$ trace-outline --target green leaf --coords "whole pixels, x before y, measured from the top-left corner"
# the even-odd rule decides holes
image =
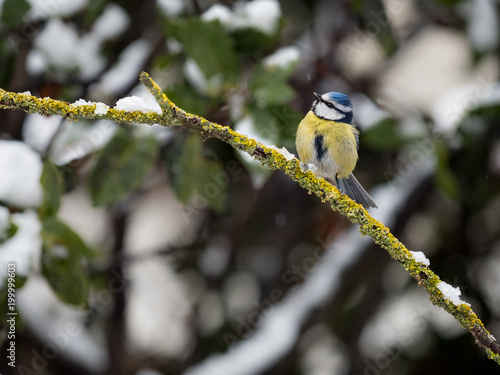
[[[43,274],[54,291],[63,302],[78,306],[86,306],[88,294],[88,283],[87,276],[82,267],[75,259],[66,257],[67,248],[60,248],[49,253],[45,248],[43,252],[42,265]]]
[[[16,42],[20,37],[12,33],[6,37],[0,39],[0,65],[3,69],[0,69],[0,87],[6,87],[11,78],[10,75],[14,68],[15,64],[15,59],[17,47]]]
[[[259,135],[273,143],[288,147],[294,148],[296,128],[304,115],[285,105],[281,106],[272,106],[266,107],[248,106],[248,111],[253,121],[255,129]]]
[[[24,0],[5,0],[1,14],[2,18],[2,22],[9,28],[13,28],[19,25],[22,21],[22,19],[31,7],[28,1]]]
[[[79,306],[85,305],[88,296],[89,282],[84,266],[84,259],[95,255],[93,251],[87,247],[83,241],[70,227],[53,217],[47,217],[42,224],[42,238],[43,242],[42,263],[42,267],[43,273],[48,282],[59,297],[64,302]]]
[[[165,89],[165,93],[171,101],[172,100],[178,106],[184,110],[191,113],[202,114],[207,113],[209,107],[211,103],[210,99],[202,96],[188,85],[179,85],[175,86],[171,86]]]
[[[39,215],[41,219],[48,216],[54,216],[57,214],[60,204],[60,200],[63,193],[63,179],[56,165],[48,160],[45,160],[43,169],[40,181],[44,192],[43,201],[39,209]]]
[[[434,177],[437,186],[446,194],[453,199],[458,199],[460,195],[460,191],[459,184],[457,179],[450,168],[448,162],[449,156],[447,148],[442,145],[437,145],[436,149],[438,161],[436,171]]]
[[[267,51],[273,46],[276,41],[279,34],[273,35],[269,35],[258,30],[251,28],[246,28],[242,29],[237,29],[233,31],[232,35],[235,41],[235,48],[239,53],[243,53],[252,55],[262,53]]]
[[[454,175],[449,168],[439,168],[436,172],[435,177],[436,185],[446,194],[451,198],[455,199],[459,199],[459,187],[458,182]]]
[[[0,232],[0,245],[7,241],[13,237],[14,237],[17,232],[18,228],[18,226],[13,222],[9,220],[8,227],[2,232]]]
[[[269,67],[262,65],[257,66],[252,75],[250,83],[252,93],[258,104],[267,106],[274,105],[281,105],[287,103],[295,97],[296,93],[288,83],[288,79],[293,70],[293,64],[289,67],[271,66]]]
[[[392,119],[384,119],[368,129],[361,134],[361,140],[363,144],[375,150],[389,151],[390,150],[396,150],[406,143],[406,141],[400,134],[396,122]]]
[[[204,22],[196,18],[189,19],[179,19],[173,20],[170,24],[170,30],[174,37],[182,44],[187,55],[195,61],[207,78],[211,78],[220,75],[226,83],[235,81],[237,75],[238,65],[236,55],[233,46],[233,41],[217,21],[209,22]]]
[[[42,231],[44,246],[51,248],[56,245],[63,245],[71,248],[72,253],[77,254],[86,258],[90,258],[95,257],[96,253],[86,245],[84,241],[67,225],[54,217],[49,217],[44,219],[42,225]]]
[[[105,8],[108,4],[108,0],[88,0],[86,8],[82,15],[84,23],[86,29],[91,29],[92,25],[96,20],[103,12]]]
[[[225,207],[227,186],[229,182],[229,177],[219,162],[202,155],[203,143],[201,138],[198,134],[190,133],[182,140],[178,141],[171,147],[169,162],[171,163],[169,167],[169,175],[171,179],[171,183],[178,198],[181,202],[186,203],[193,199],[193,203],[200,208],[210,208],[217,212],[221,212]]]
[[[144,179],[152,168],[157,157],[159,147],[155,138],[151,136],[134,137],[130,128],[122,128],[118,129],[115,135],[100,153],[94,167],[89,176],[87,183],[93,204],[97,206],[114,204],[124,198],[142,185]]]
[[[482,103],[478,106],[470,111],[466,116],[462,122],[461,127],[462,128],[464,127],[464,123],[468,118],[479,117],[484,121],[488,123],[497,123],[500,119],[500,100],[495,101],[497,102],[491,103]],[[484,93],[482,91],[481,95]]]
[[[391,14],[398,14],[403,8],[403,3],[399,2],[391,2],[390,5],[379,0],[362,0],[352,7],[356,10],[357,17],[361,23],[361,28],[367,36],[376,37],[379,42],[388,56],[392,54],[397,46],[396,39],[394,33],[393,28],[389,27]],[[355,42],[353,48],[357,51],[364,48],[364,44],[360,44]],[[347,56],[347,62],[350,62],[350,56]]]

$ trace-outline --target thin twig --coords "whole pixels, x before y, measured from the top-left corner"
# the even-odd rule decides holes
[[[41,155],[41,160],[45,160],[50,157],[49,156],[55,141],[62,129],[63,125],[65,121],[63,117],[60,120],[57,128],[51,136],[47,145],[45,149]]]

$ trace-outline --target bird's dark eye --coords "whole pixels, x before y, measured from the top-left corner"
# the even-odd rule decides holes
[[[334,105],[333,104],[329,102],[325,102],[326,105],[330,108],[334,108]]]

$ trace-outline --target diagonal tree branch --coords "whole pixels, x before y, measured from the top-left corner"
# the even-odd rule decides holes
[[[353,223],[358,224],[360,233],[372,237],[375,243],[387,250],[391,257],[401,263],[409,274],[429,293],[431,302],[447,311],[466,329],[474,336],[476,344],[485,350],[489,358],[500,364],[500,346],[468,304],[464,303],[456,304],[446,297],[437,286],[442,281],[431,269],[422,263],[417,262],[411,253],[390,231],[384,224],[370,216],[364,208],[343,194],[339,190],[323,179],[317,177],[310,171],[306,172],[301,169],[299,161],[285,150],[268,147],[225,126],[220,125],[184,111],[171,102],[145,71],[140,76],[141,81],[156,99],[162,110],[162,114],[151,112],[134,111],[128,112],[110,108],[105,114],[96,114],[96,104],[78,106],[65,102],[49,99],[41,99],[26,93],[13,93],[0,89],[0,108],[9,109],[20,109],[26,112],[53,115],[60,115],[70,120],[87,119],[106,119],[121,123],[159,124],[166,127],[177,126],[197,131],[207,138],[217,138],[229,144],[236,149],[246,152],[263,164],[274,170],[281,170],[311,194],[315,194],[324,202],[328,202],[333,210],[345,216]]]

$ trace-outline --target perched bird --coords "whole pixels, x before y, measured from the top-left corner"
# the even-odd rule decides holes
[[[313,103],[311,109],[298,126],[296,137],[296,146],[301,162],[317,174],[328,179],[352,199],[361,204],[366,208],[377,207],[376,203],[360,184],[352,174],[358,158],[359,138],[359,132],[353,124],[353,107],[348,96],[337,92],[329,92],[322,95],[314,93],[316,99]]]

